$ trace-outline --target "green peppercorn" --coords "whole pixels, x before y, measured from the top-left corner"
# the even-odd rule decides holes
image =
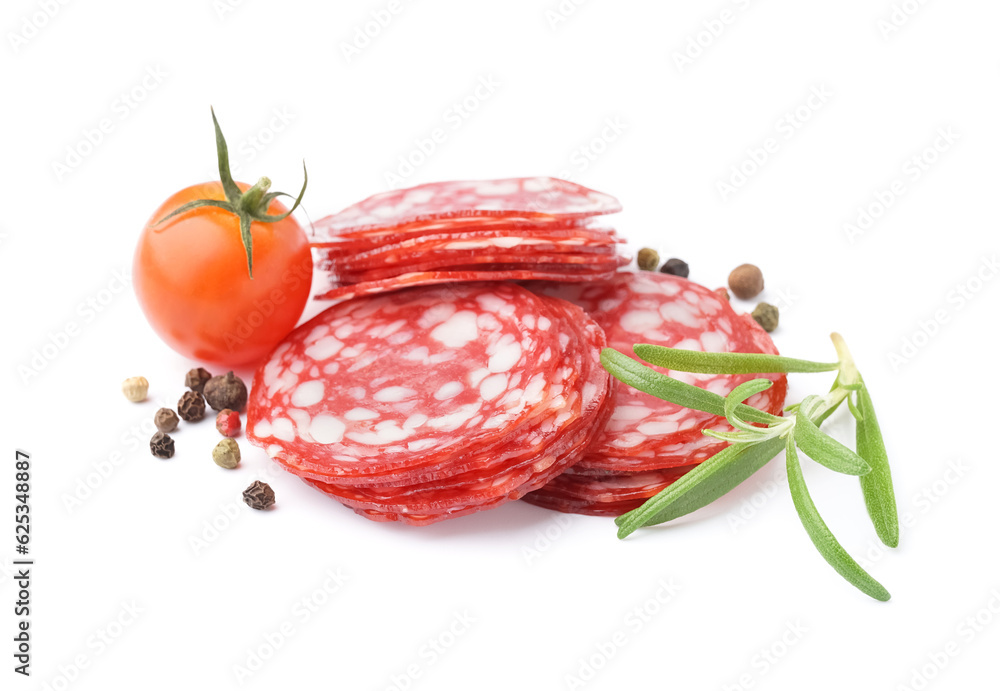
[[[659,263],[659,256],[656,250],[649,248],[641,248],[637,254],[637,264],[639,269],[645,271],[655,271]]]
[[[212,454],[214,462],[221,467],[228,469],[235,469],[241,460],[241,455],[238,443],[229,437],[220,441],[213,449]]]
[[[779,311],[775,306],[765,302],[760,302],[752,312],[752,316],[757,323],[767,332],[772,332],[777,328],[779,320]]]

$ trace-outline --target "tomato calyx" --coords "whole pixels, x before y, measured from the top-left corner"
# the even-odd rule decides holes
[[[267,210],[274,199],[280,196],[291,197],[291,195],[283,192],[268,192],[272,181],[266,177],[261,177],[258,182],[244,192],[238,186],[232,177],[229,161],[228,147],[212,107],[212,115],[215,131],[220,180],[226,197],[226,201],[205,199],[197,200],[184,204],[159,220],[153,226],[159,225],[173,217],[201,207],[213,207],[222,209],[239,217],[241,239],[246,254],[249,277],[253,280],[253,242],[251,227],[254,221],[266,223],[278,222],[289,216],[300,204],[307,186],[308,177],[304,160],[303,163],[304,183],[292,206],[287,212],[277,215],[268,214]]]

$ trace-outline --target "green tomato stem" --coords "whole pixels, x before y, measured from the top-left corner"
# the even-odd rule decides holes
[[[271,180],[266,176],[260,178],[256,184],[242,194],[239,204],[240,211],[253,216],[267,211],[260,208],[263,199],[271,185]]]
[[[253,259],[252,222],[269,223],[279,222],[289,216],[300,204],[308,183],[307,173],[303,161],[304,183],[290,210],[278,215],[269,215],[267,211],[272,200],[279,196],[292,196],[281,192],[268,192],[272,181],[266,177],[261,177],[257,183],[242,193],[231,175],[227,144],[212,108],[212,117],[215,130],[217,155],[221,183],[226,197],[226,202],[215,200],[196,200],[180,207],[157,221],[156,226],[170,218],[204,206],[211,206],[223,209],[235,215],[239,222],[239,230],[246,255],[249,278],[253,280]]]

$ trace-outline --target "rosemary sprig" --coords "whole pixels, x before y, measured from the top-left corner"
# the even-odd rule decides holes
[[[784,417],[774,416],[742,402],[772,385],[768,379],[755,379],[739,385],[726,397],[680,382],[612,349],[604,349],[600,359],[607,370],[624,383],[678,405],[724,416],[736,431],[704,433],[732,443],[637,508],[616,518],[619,538],[624,538],[639,528],[664,523],[701,508],[738,486],[785,448],[790,488],[797,513],[812,541],[826,561],[849,582],[876,600],[889,600],[889,593],[850,557],[825,524],[810,497],[799,465],[797,447],[818,463],[834,471],[859,476],[868,511],[879,538],[890,547],[898,545],[898,519],[887,454],[868,391],[841,336],[831,334],[838,356],[837,363],[822,363],[764,354],[707,353],[643,344],[634,346],[635,354],[647,362],[670,370],[707,373],[838,372],[829,393],[805,397],[800,403],[788,406]],[[820,430],[821,424],[846,400],[857,423],[856,453]]]
[[[885,588],[862,569],[838,542],[821,517],[808,492],[799,462],[795,443],[790,435],[786,441],[786,463],[789,486],[795,507],[801,521],[814,545],[824,558],[839,574],[866,594],[881,601],[888,601],[891,596]]]

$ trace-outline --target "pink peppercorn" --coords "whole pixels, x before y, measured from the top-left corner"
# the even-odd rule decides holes
[[[241,421],[239,413],[230,409],[223,409],[217,414],[216,423],[217,430],[225,437],[237,437],[241,429]]]

